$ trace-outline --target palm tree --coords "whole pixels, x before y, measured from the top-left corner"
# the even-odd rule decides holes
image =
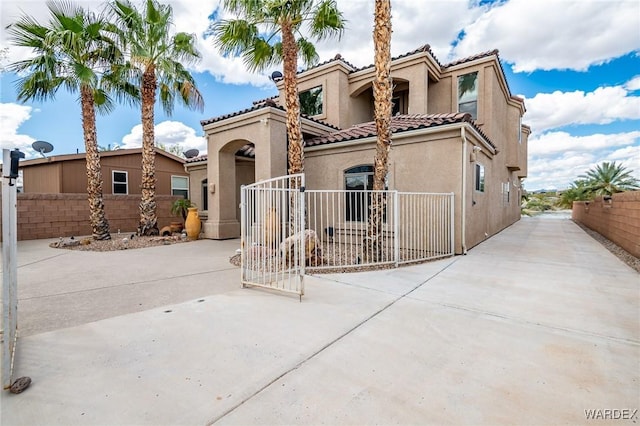
[[[393,91],[390,69],[391,59],[390,49],[391,37],[391,7],[390,0],[376,0],[375,4],[373,37],[374,43],[374,54],[375,78],[373,84],[375,123],[377,136],[376,151],[374,162],[374,174],[373,191],[381,191],[385,190],[385,182],[388,171],[389,155],[391,144],[392,91]],[[381,255],[381,247],[382,241],[381,234],[386,200],[382,192],[374,192],[372,196],[368,234],[368,242],[365,256],[373,260],[379,260]]]
[[[335,0],[323,0],[319,2],[312,0],[223,0],[224,8],[237,15],[238,19],[218,21],[211,27],[218,47],[224,55],[241,55],[247,67],[252,71],[263,70],[282,61],[285,96],[286,122],[288,145],[288,174],[302,173],[304,169],[303,146],[300,118],[300,103],[296,77],[299,54],[306,65],[317,64],[318,56],[314,45],[302,35],[302,28],[304,24],[313,39],[320,40],[335,36],[340,37],[345,25],[345,21],[337,7]],[[295,233],[296,199],[292,192],[289,202],[289,234]],[[299,179],[293,179],[292,188],[301,187]]]
[[[314,0],[223,0],[224,8],[237,15],[237,19],[219,21],[213,25],[212,30],[215,36],[216,44],[223,54],[241,55],[247,67],[252,71],[263,70],[282,61],[285,96],[286,122],[288,141],[288,152],[289,174],[301,173],[304,167],[303,144],[300,121],[300,103],[298,94],[296,77],[299,54],[305,65],[313,65],[319,60],[314,45],[302,35],[302,26],[306,25],[308,32],[312,38],[318,41],[335,36],[340,37],[345,25],[345,21],[337,7],[335,0],[323,0],[318,2]]]
[[[587,183],[585,180],[579,179],[571,183],[570,187],[565,190],[561,193],[559,202],[559,206],[563,208],[571,209],[574,201],[583,201],[588,200],[592,198],[588,192]]]
[[[204,101],[192,76],[183,64],[192,64],[200,59],[200,54],[195,46],[195,35],[181,32],[172,35],[170,31],[172,23],[173,11],[171,6],[161,4],[154,0],[145,0],[144,9],[140,11],[128,0],[116,0],[109,4],[115,24],[108,29],[118,37],[122,49],[130,56],[128,67],[130,79],[139,87],[141,95],[141,121],[143,130],[142,145],[142,170],[139,235],[158,235],[157,217],[155,163],[154,111],[157,95],[166,114],[171,116],[177,98],[186,107],[203,111]]]
[[[79,93],[85,146],[88,185],[87,189],[93,238],[97,240],[110,239],[109,225],[104,212],[103,186],[96,131],[96,109],[100,112],[110,112],[114,107],[109,91],[119,97],[131,92],[131,86],[119,84],[111,66],[117,64],[122,58],[121,53],[109,38],[102,32],[105,22],[103,18],[69,2],[48,2],[47,6],[51,15],[48,25],[41,25],[33,17],[23,16],[7,28],[14,45],[33,48],[34,57],[8,65],[8,69],[20,75],[27,74],[16,82],[19,101],[35,100],[39,101],[54,100],[56,92],[62,87],[72,93]]]
[[[588,193],[595,195],[611,195],[614,193],[640,189],[640,182],[631,175],[632,171],[625,168],[622,164],[618,164],[614,161],[613,163],[605,162],[587,171],[585,175],[578,176],[583,179]]]

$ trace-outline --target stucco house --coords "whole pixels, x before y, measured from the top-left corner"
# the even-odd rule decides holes
[[[51,193],[55,194],[70,193],[87,193],[86,158],[84,153],[78,154],[58,155],[19,162],[23,180],[22,193]],[[140,194],[142,148],[135,148],[99,152],[103,181],[103,194],[129,195]],[[156,149],[156,195],[169,195],[190,197],[189,186],[189,175],[184,168],[185,160],[163,150]]]
[[[391,72],[394,84],[392,125],[393,131],[388,180],[389,190],[454,193],[455,253],[462,253],[520,219],[521,180],[527,176],[527,144],[530,128],[522,123],[525,106],[523,100],[511,93],[496,49],[442,65],[427,45],[392,59]],[[372,84],[374,77],[374,65],[357,68],[337,54],[333,59],[298,73],[298,84],[301,102],[306,182],[307,189],[355,189],[370,188],[376,144]],[[201,175],[191,192],[197,197],[195,190],[206,191],[207,220],[204,224],[204,236],[215,239],[233,238],[240,236],[239,186],[287,174],[287,143],[284,108],[280,98],[284,96],[283,81],[275,79],[280,96],[256,102],[248,109],[201,121],[208,143],[206,175]]]

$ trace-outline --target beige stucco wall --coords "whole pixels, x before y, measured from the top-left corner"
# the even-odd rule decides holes
[[[457,253],[462,253],[463,249],[461,226],[462,204],[462,146],[459,128],[452,131],[395,138],[390,158],[389,177],[389,189],[410,192],[420,192],[455,193],[455,210],[454,214],[455,228],[455,248]],[[354,166],[372,164],[375,153],[375,140],[369,140],[368,142],[320,150],[311,150],[306,153],[306,183],[308,189],[344,189],[344,171]],[[484,230],[483,220],[475,218],[474,223]],[[468,180],[467,187],[472,187],[473,182]],[[474,216],[470,213],[467,217]]]
[[[226,120],[222,123],[214,123],[204,127],[208,142],[208,182],[215,185],[214,192],[209,194],[209,205],[208,218],[204,225],[205,237],[217,239],[234,238],[239,236],[240,226],[238,213],[239,195],[238,190],[240,183],[237,179],[235,152],[248,143],[253,143],[255,147],[255,170],[254,177],[256,181],[287,174],[287,156],[285,115],[283,111],[270,108],[265,108],[234,118]]]
[[[202,181],[207,178],[207,164],[206,160],[201,162],[193,163],[186,163],[185,169],[189,174],[189,198],[198,208],[201,219],[206,210],[204,208],[203,196],[207,194],[203,192],[202,185]]]
[[[408,137],[395,136],[390,157],[389,178],[389,189],[408,192],[419,192],[454,193],[455,251],[459,254],[483,241],[490,236],[519,220],[520,210],[518,180],[514,173],[507,169],[500,154],[493,155],[485,147],[473,157],[473,146],[482,146],[480,141],[466,124],[466,151],[464,153],[460,127],[434,133],[428,131]],[[375,141],[371,139],[366,142],[319,150],[309,150],[306,154],[306,184],[308,189],[344,189],[344,171],[354,166],[372,164],[375,153]],[[475,191],[475,167],[476,161],[485,167],[485,192]],[[509,202],[504,197],[502,183],[510,183]],[[463,166],[466,174],[466,182],[463,188]],[[463,234],[462,219],[463,214],[465,218],[465,228]]]
[[[451,76],[445,76],[438,82],[433,82],[429,85],[428,114],[447,113],[452,112],[452,100],[452,96],[451,85],[453,80]]]
[[[239,222],[241,219],[241,210],[239,201],[240,197],[241,188],[243,185],[247,185],[251,184],[255,182],[255,160],[242,158],[236,158],[236,199],[239,203],[236,203],[237,208],[236,213],[236,218]]]
[[[320,86],[322,87],[323,105],[323,113],[312,118],[343,128],[350,126],[353,121],[351,114],[352,110],[349,97],[344,95],[348,93],[349,83],[348,68],[338,62],[319,67],[313,73],[301,74],[298,77],[298,93]],[[280,99],[284,99],[284,86],[281,82],[278,87]]]

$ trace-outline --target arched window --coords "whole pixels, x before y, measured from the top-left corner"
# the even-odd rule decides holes
[[[208,209],[208,179],[204,179],[201,183],[202,195],[202,209],[200,210],[207,211]]]

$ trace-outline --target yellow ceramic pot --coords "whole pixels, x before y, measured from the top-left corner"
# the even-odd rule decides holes
[[[189,240],[194,240],[198,239],[201,229],[201,221],[198,214],[198,209],[194,207],[188,209],[188,213],[187,218],[185,222],[185,229]]]

